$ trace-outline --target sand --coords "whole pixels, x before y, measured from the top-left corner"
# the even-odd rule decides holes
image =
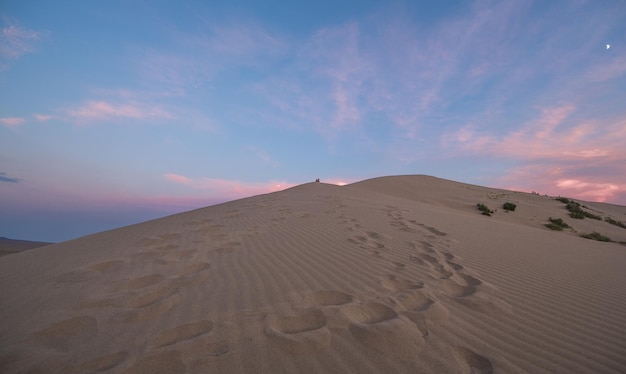
[[[7,255],[16,253],[22,251],[40,247],[51,244],[53,243],[45,242],[31,241],[10,239],[4,237],[0,237],[0,257]]]
[[[626,373],[626,245],[583,239],[578,234],[596,231],[616,241],[626,241],[626,229],[599,220],[570,218],[564,204],[546,196],[486,188],[424,176],[404,176],[373,179],[341,187],[322,183],[309,183],[280,192],[243,199],[0,257],[0,373],[543,373]],[[626,206],[581,202],[588,211],[626,223]],[[549,217],[563,218],[574,230],[552,231],[544,226]],[[497,212],[483,217],[475,206],[482,202]],[[504,201],[518,205],[514,213],[502,210]]]

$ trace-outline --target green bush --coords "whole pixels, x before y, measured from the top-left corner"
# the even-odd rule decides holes
[[[605,242],[611,242],[613,241],[609,238],[595,231],[589,234],[581,234],[580,236],[584,238]]]
[[[503,209],[505,209],[507,211],[515,211],[516,207],[516,205],[512,203],[507,202],[503,204]]]
[[[610,217],[606,217],[605,220],[607,222],[610,224],[626,229],[626,224],[622,223],[624,222],[614,220]]]
[[[592,218],[590,219],[602,220],[602,217],[588,212],[584,211],[579,203],[569,199],[561,197],[555,199],[566,204],[566,208],[570,213],[570,217],[577,219]]]
[[[481,203],[479,203],[475,206],[483,213],[481,213],[482,215],[491,216],[494,212],[491,210],[485,205]]]
[[[570,226],[561,219],[560,218],[554,219],[556,218],[549,218],[550,223],[544,225],[547,227],[553,230],[557,231],[561,231],[566,228],[570,228]]]

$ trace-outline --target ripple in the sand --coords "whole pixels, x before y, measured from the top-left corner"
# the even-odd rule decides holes
[[[351,295],[338,291],[330,291],[323,290],[319,291],[316,291],[305,296],[305,300],[307,304],[314,306],[326,306],[341,305],[346,304],[352,301],[353,297]]]
[[[365,324],[374,324],[379,323],[396,318],[398,315],[395,310],[383,304],[374,302],[348,305],[342,308],[342,311],[349,320],[356,323]]]

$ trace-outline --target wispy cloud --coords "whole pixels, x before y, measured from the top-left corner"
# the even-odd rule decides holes
[[[180,30],[170,32],[171,46],[165,50],[155,49],[145,50],[139,58],[140,71],[143,76],[153,82],[162,82],[175,87],[197,88],[208,85],[222,73],[246,67],[265,69],[267,63],[275,60],[286,52],[288,45],[281,37],[273,35],[260,25],[250,22],[244,22],[232,23],[203,19],[195,32],[191,33]]]
[[[232,180],[213,178],[191,178],[183,175],[172,173],[162,175],[166,180],[195,189],[206,191],[214,196],[224,197],[228,199],[240,198],[250,196],[279,191],[294,186],[292,183],[275,181],[259,183],[251,183]]]
[[[576,109],[572,104],[558,107],[544,108],[541,115],[501,136],[493,135],[472,125],[466,126],[443,136],[444,146],[457,151],[468,152],[479,154],[489,154],[519,159],[534,160],[549,158],[562,161],[600,157],[626,157],[626,152],[621,145],[626,141],[626,130],[624,130],[625,119],[603,120],[603,126],[599,126],[598,121],[593,119],[568,118]]]
[[[20,117],[3,117],[1,118],[0,119],[0,123],[10,128],[15,128],[21,125],[25,122],[25,119]]]
[[[35,113],[33,116],[36,120],[42,122],[46,122],[53,119],[55,117],[52,115],[44,115]]]
[[[6,17],[2,17],[2,28],[0,31],[0,56],[5,59],[14,59],[19,57],[24,54],[33,51],[34,42],[40,39],[41,34],[38,32],[24,27]]]
[[[36,44],[41,39],[41,33],[24,27],[15,21],[6,17],[1,17],[0,28],[0,72],[9,68],[12,62],[24,54],[32,52]]]
[[[83,122],[96,121],[115,118],[128,119],[163,118],[173,118],[170,113],[158,105],[148,105],[134,102],[118,103],[113,103],[105,101],[89,101],[77,108],[67,110],[66,113],[68,117],[79,122]]]
[[[16,183],[20,181],[21,179],[18,178],[8,177],[6,173],[4,172],[0,172],[0,182]]]

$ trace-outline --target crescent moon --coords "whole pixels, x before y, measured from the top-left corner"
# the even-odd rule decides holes
[[[610,49],[611,45],[610,44],[606,44],[606,48],[607,50]]]

